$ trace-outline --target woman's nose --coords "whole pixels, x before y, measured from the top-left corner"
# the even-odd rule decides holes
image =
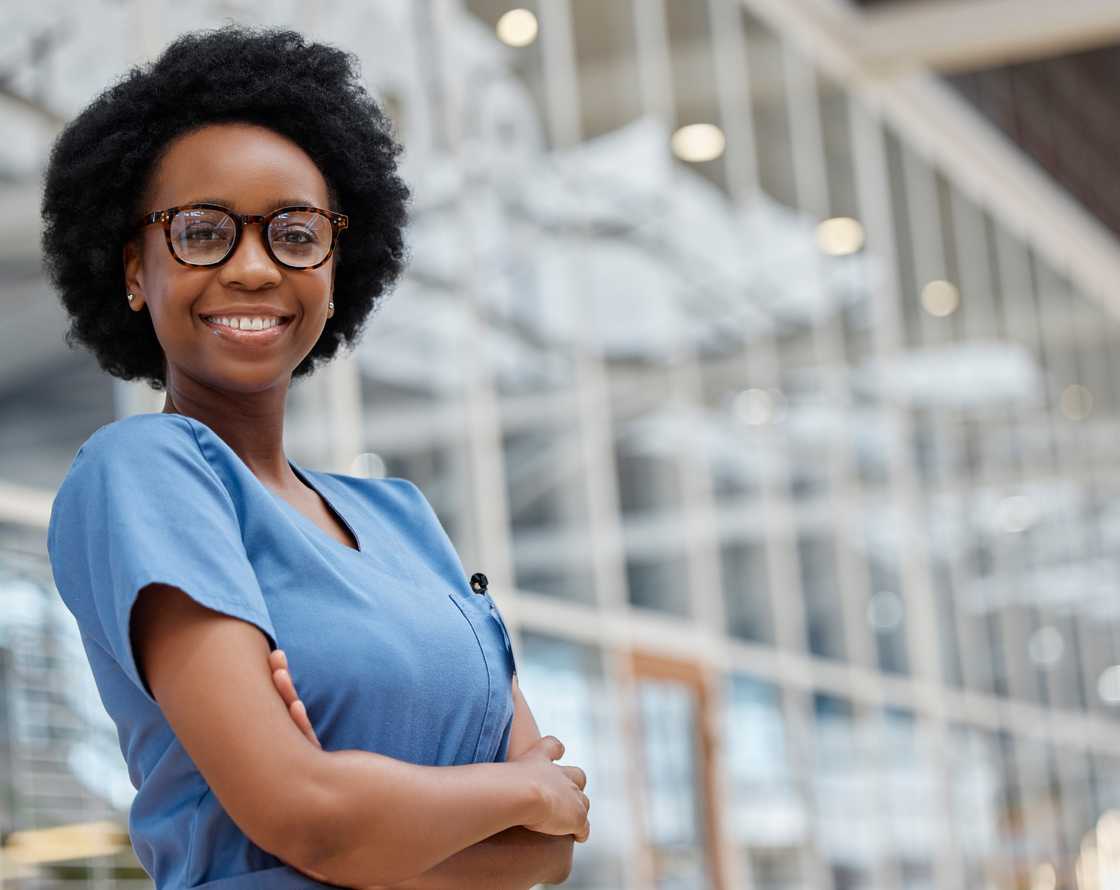
[[[265,232],[260,224],[250,223],[245,226],[240,240],[233,252],[222,265],[220,274],[224,285],[239,284],[248,288],[254,288],[270,283],[278,283],[282,274],[280,268],[270,255],[264,243]]]

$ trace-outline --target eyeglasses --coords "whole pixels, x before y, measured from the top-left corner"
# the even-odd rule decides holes
[[[340,233],[348,227],[348,215],[305,205],[282,207],[264,215],[238,214],[218,204],[192,203],[148,214],[136,224],[136,231],[154,223],[162,223],[168,248],[178,263],[196,267],[213,267],[225,262],[235,251],[247,224],[260,222],[266,235],[264,242],[270,257],[281,266],[303,270],[316,268],[326,262],[335,249]]]

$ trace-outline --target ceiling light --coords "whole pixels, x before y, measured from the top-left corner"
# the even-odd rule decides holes
[[[508,11],[501,16],[496,25],[496,32],[499,39],[507,45],[515,47],[523,47],[533,42],[538,34],[538,24],[536,16],[529,10],[522,8],[517,8]]]
[[[734,415],[748,425],[759,426],[774,422],[780,422],[785,416],[786,399],[780,390],[774,389],[751,388],[740,392],[734,397],[732,408]]]
[[[953,313],[960,306],[960,296],[958,288],[949,281],[941,280],[934,280],[925,285],[921,294],[921,303],[926,312],[935,317],[944,317]]]
[[[351,463],[349,470],[350,475],[366,478],[381,478],[385,476],[387,469],[384,459],[375,452],[364,452],[357,455]]]
[[[1079,421],[1088,417],[1092,410],[1093,404],[1093,397],[1091,391],[1086,387],[1080,384],[1072,384],[1064,388],[1060,398],[1060,405],[1062,413],[1069,419]]]
[[[721,129],[713,124],[699,123],[681,127],[672,136],[671,143],[674,154],[682,160],[692,162],[702,162],[714,159],[722,155],[725,147],[725,138]]]
[[[1064,650],[1064,643],[1061,633],[1057,628],[1050,626],[1042,626],[1032,633],[1028,641],[1028,652],[1032,661],[1040,666],[1049,667],[1060,661]]]
[[[1120,665],[1114,665],[1105,669],[1098,678],[1098,693],[1102,701],[1109,704],[1120,704]]]
[[[818,224],[816,232],[818,246],[824,253],[834,256],[840,256],[854,253],[861,249],[864,243],[865,235],[863,227],[859,221],[850,217],[834,217],[823,221]]]

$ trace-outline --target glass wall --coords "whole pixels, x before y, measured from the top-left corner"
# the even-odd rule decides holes
[[[943,170],[905,131],[742,0],[533,2],[537,36],[516,48],[499,39],[508,5],[497,0],[442,2],[322,3],[302,14],[268,3],[239,19],[294,25],[360,53],[370,85],[392,110],[406,148],[403,174],[413,189],[412,264],[353,355],[292,390],[287,440],[296,462],[339,472],[407,477],[424,490],[470,571],[485,571],[515,639],[521,686],[543,733],[556,735],[588,776],[592,834],[576,851],[570,888],[780,890],[1089,888],[1106,873],[1120,799],[1120,641],[1117,620],[1120,513],[1110,506],[1120,321],[982,199]],[[163,404],[129,386],[115,386],[45,326],[38,364],[0,365],[0,481],[30,506],[0,526],[1,568],[43,549],[45,503],[82,440],[113,417]],[[4,815],[12,829],[80,821],[100,806],[124,825],[129,795],[97,712],[29,710],[9,686],[3,720],[89,721],[103,741],[54,740],[86,787],[66,813],[13,791]],[[195,7],[194,20],[165,2],[127,7],[119,67],[185,29],[216,23],[226,6]],[[0,575],[4,602],[53,603],[43,559]],[[85,671],[68,622],[37,613],[31,625],[59,643],[52,671]],[[708,159],[687,159],[686,125],[714,124],[724,141]],[[5,264],[0,301],[54,300],[38,277],[25,286]],[[125,881],[127,852],[73,861]],[[55,767],[25,759],[9,788],[30,788]],[[42,101],[66,115],[86,100],[48,89]],[[88,95],[108,82],[112,68],[83,80]]]

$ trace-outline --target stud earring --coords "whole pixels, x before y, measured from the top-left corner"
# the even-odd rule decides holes
[[[130,303],[131,303],[135,296],[130,290],[127,294],[127,298]]]

